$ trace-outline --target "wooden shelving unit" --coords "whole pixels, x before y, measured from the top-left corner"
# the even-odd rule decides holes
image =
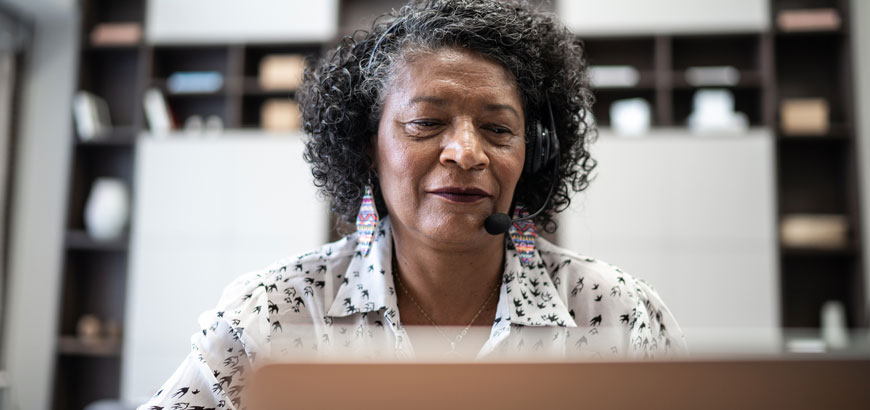
[[[79,64],[78,87],[105,99],[109,107],[113,128],[109,134],[97,139],[82,141],[72,128],[70,139],[73,155],[66,227],[62,299],[57,342],[53,408],[77,410],[96,400],[119,397],[120,388],[122,340],[102,339],[85,343],[76,336],[76,324],[84,314],[94,315],[105,323],[111,321],[122,324],[124,319],[129,235],[107,242],[92,240],[86,232],[83,216],[91,185],[99,176],[121,178],[135,196],[134,167],[136,140],[147,129],[142,102],[144,91],[151,86],[164,91],[167,104],[180,126],[190,115],[219,116],[225,128],[260,128],[260,106],[270,98],[289,99],[294,96],[293,90],[264,90],[257,80],[260,61],[265,56],[284,53],[315,55],[321,52],[321,44],[301,43],[210,45],[152,45],[141,41],[135,44],[102,46],[89,43],[90,32],[97,24],[109,22],[138,22],[144,27],[146,0],[90,0],[82,2],[82,29]],[[178,71],[217,71],[224,76],[224,86],[215,92],[174,94],[167,89],[167,78]]]
[[[134,0],[93,0],[81,2],[82,30],[78,72],[78,89],[89,91],[106,100],[114,128],[110,134],[100,139],[82,141],[71,127],[70,140],[72,154],[66,223],[65,249],[62,276],[61,308],[55,362],[53,408],[77,410],[98,399],[119,397],[122,340],[104,339],[84,343],[76,335],[77,323],[84,314],[94,315],[104,322],[123,323],[125,303],[128,235],[110,242],[93,241],[86,232],[83,217],[84,209],[92,183],[99,177],[114,177],[122,179],[135,193],[133,170],[135,155],[135,137],[143,126],[143,116],[140,108],[142,67],[145,53],[145,44],[94,46],[89,43],[89,34],[95,25],[107,22],[144,22],[145,11],[143,2]]]
[[[853,241],[845,249],[780,248],[782,324],[788,327],[819,327],[819,308],[826,300],[840,300],[847,308],[849,326],[866,326],[862,279],[863,265],[860,226],[851,76],[850,38],[846,29],[824,32],[784,33],[774,29],[768,32],[749,34],[662,35],[584,38],[591,65],[631,65],[639,71],[638,83],[630,87],[605,87],[595,90],[597,101],[593,111],[599,126],[610,126],[609,107],[614,100],[638,97],[647,100],[652,108],[654,127],[684,127],[692,107],[693,94],[700,88],[686,80],[686,70],[698,66],[733,66],[740,75],[738,83],[723,87],[734,93],[737,111],[745,113],[751,126],[779,130],[778,106],[781,99],[796,97],[824,97],[830,102],[832,127],[826,135],[795,137],[776,134],[778,215],[797,213],[841,213],[849,217]],[[115,130],[105,139],[81,142],[73,131],[70,135],[73,155],[67,217],[60,324],[58,328],[53,409],[80,409],[94,400],[119,397],[122,341],[81,342],[76,336],[76,323],[85,313],[121,323],[124,318],[129,235],[108,243],[91,241],[84,228],[83,211],[91,185],[97,177],[111,176],[123,179],[135,194],[133,171],[137,138],[146,128],[142,102],[143,91],[152,86],[162,90],[179,126],[191,115],[220,117],[225,128],[260,128],[260,109],[266,100],[293,98],[293,90],[262,90],[257,79],[260,61],[271,54],[317,55],[323,51],[323,43],[173,45],[139,44],[96,47],[88,41],[93,26],[105,22],[140,22],[144,28],[146,0],[84,0],[82,4],[82,40],[79,65],[79,87],[107,100]],[[224,77],[223,86],[215,92],[178,94],[169,93],[167,79],[177,71],[216,71]],[[772,22],[779,9],[834,6],[847,22],[846,0],[772,0]],[[341,7],[363,7],[343,1]],[[395,1],[383,2],[388,9]]]
[[[625,65],[634,67],[640,74],[638,84],[630,87],[603,87],[595,90],[597,100],[592,112],[600,126],[610,126],[609,108],[614,101],[626,98],[643,98],[651,105],[654,126],[684,126],[692,109],[692,97],[699,88],[727,89],[735,96],[735,110],[746,114],[750,125],[767,127],[775,131],[778,213],[779,219],[792,214],[846,214],[850,229],[849,244],[840,248],[800,248],[784,245],[779,247],[781,295],[781,325],[788,328],[819,328],[821,306],[830,299],[844,304],[849,327],[867,327],[867,311],[863,290],[863,255],[861,243],[861,209],[858,196],[854,116],[852,95],[851,48],[848,26],[848,0],[772,0],[771,5],[771,31],[752,34],[673,35],[584,38],[591,66]],[[830,129],[822,135],[789,136],[781,132],[779,105],[785,98],[825,98],[830,106]],[[842,25],[834,30],[787,32],[777,27],[776,17],[781,10],[831,8],[838,10]],[[705,66],[732,66],[740,73],[738,83],[731,85],[692,86],[685,78],[686,69]]]
[[[771,8],[774,25],[774,53],[777,102],[789,98],[824,98],[830,106],[831,129],[823,135],[791,136],[783,134],[778,122],[773,126],[777,133],[778,212],[781,218],[791,214],[832,214],[845,215],[850,229],[848,243],[841,248],[823,249],[782,247],[780,252],[781,276],[782,325],[789,328],[817,328],[820,324],[819,310],[826,301],[835,300],[844,304],[848,326],[855,328],[868,326],[864,290],[864,258],[861,241],[861,208],[858,195],[858,175],[854,112],[851,41],[849,33],[849,0],[775,0]],[[786,32],[776,25],[776,17],[782,10],[829,8],[837,10],[842,22],[837,29],[794,32]]]
[[[734,94],[736,102],[736,110],[748,114],[750,126],[768,125],[764,118],[763,101],[764,93],[769,91],[769,78],[765,73],[766,60],[761,56],[766,34],[717,34],[713,35],[688,35],[633,37],[599,37],[583,38],[591,66],[627,65],[635,68],[640,74],[637,85],[629,87],[603,87],[595,90],[596,102],[592,111],[599,126],[610,126],[609,106],[615,101],[627,98],[642,98],[650,104],[653,115],[652,126],[684,126],[691,110],[693,94],[700,88],[726,88]],[[692,85],[686,78],[686,69],[698,66],[732,66],[738,70],[739,80],[736,85],[703,87]]]

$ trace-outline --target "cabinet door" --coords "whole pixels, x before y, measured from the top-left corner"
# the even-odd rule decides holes
[[[773,139],[768,131],[757,130],[749,135],[717,138],[693,137],[683,132],[662,130],[647,138],[632,139],[603,136],[593,146],[593,157],[600,161],[589,189],[575,196],[568,211],[561,215],[558,233],[562,246],[613,264],[651,283],[659,292],[685,330],[689,345],[694,351],[706,349],[705,342],[721,344],[708,347],[731,349],[724,340],[707,339],[719,329],[754,329],[765,332],[778,327],[779,297],[775,226],[775,193]],[[767,338],[752,348],[776,348],[776,340]],[[732,333],[733,343],[748,335]]]
[[[194,43],[285,42],[322,42],[332,40],[337,33],[338,13],[338,0],[307,1],[303,0],[164,0],[148,0],[146,35],[148,41],[155,44]]]
[[[580,35],[683,33],[763,32],[769,27],[769,9],[768,0],[659,0],[655,1],[643,0],[557,0],[557,13],[569,29]]]
[[[244,273],[264,268],[272,262],[319,246],[326,242],[329,228],[326,204],[316,198],[310,168],[302,159],[303,143],[299,136],[267,137],[252,134],[243,136],[222,135],[219,139],[142,139],[137,147],[136,189],[128,290],[122,394],[127,399],[147,398],[169,377],[190,350],[190,336],[199,330],[197,319],[200,313],[216,305],[225,286]]]

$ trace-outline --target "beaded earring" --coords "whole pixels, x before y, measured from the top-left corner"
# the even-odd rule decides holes
[[[509,230],[509,236],[517,251],[522,265],[526,266],[530,266],[535,250],[536,232],[534,220],[525,220],[521,221],[513,222]],[[515,218],[521,218],[526,216],[530,213],[521,205],[517,205],[515,209]]]
[[[366,185],[359,212],[356,220],[356,224],[358,235],[358,250],[360,250],[363,256],[367,256],[371,248],[375,233],[377,229],[379,218],[374,202],[371,185]]]

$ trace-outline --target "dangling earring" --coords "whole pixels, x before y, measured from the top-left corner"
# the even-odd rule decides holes
[[[356,224],[358,235],[358,249],[364,257],[368,255],[371,248],[375,233],[377,229],[379,218],[374,202],[371,186],[366,184],[359,212],[356,220]]]
[[[535,250],[536,232],[534,220],[525,220],[512,223],[509,229],[509,235],[520,258],[521,264],[525,266],[530,266]],[[515,206],[515,218],[521,218],[530,214],[522,205]]]

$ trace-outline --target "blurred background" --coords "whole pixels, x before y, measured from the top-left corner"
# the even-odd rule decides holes
[[[230,279],[338,237],[333,219],[312,185],[311,173],[301,157],[302,141],[294,95],[305,59],[321,56],[342,36],[369,25],[374,16],[402,5],[404,1],[323,0],[0,0],[0,358],[2,406],[12,409],[79,409],[99,399],[139,400],[152,394],[187,354],[198,313],[213,306]],[[597,101],[592,112],[600,131],[592,150],[600,165],[590,189],[576,196],[553,238],[561,246],[610,262],[654,285],[682,325],[691,351],[726,355],[851,352],[870,344],[860,331],[868,327],[867,221],[870,149],[870,3],[859,0],[582,0],[533,1],[539,8],[556,13],[585,44]]]

